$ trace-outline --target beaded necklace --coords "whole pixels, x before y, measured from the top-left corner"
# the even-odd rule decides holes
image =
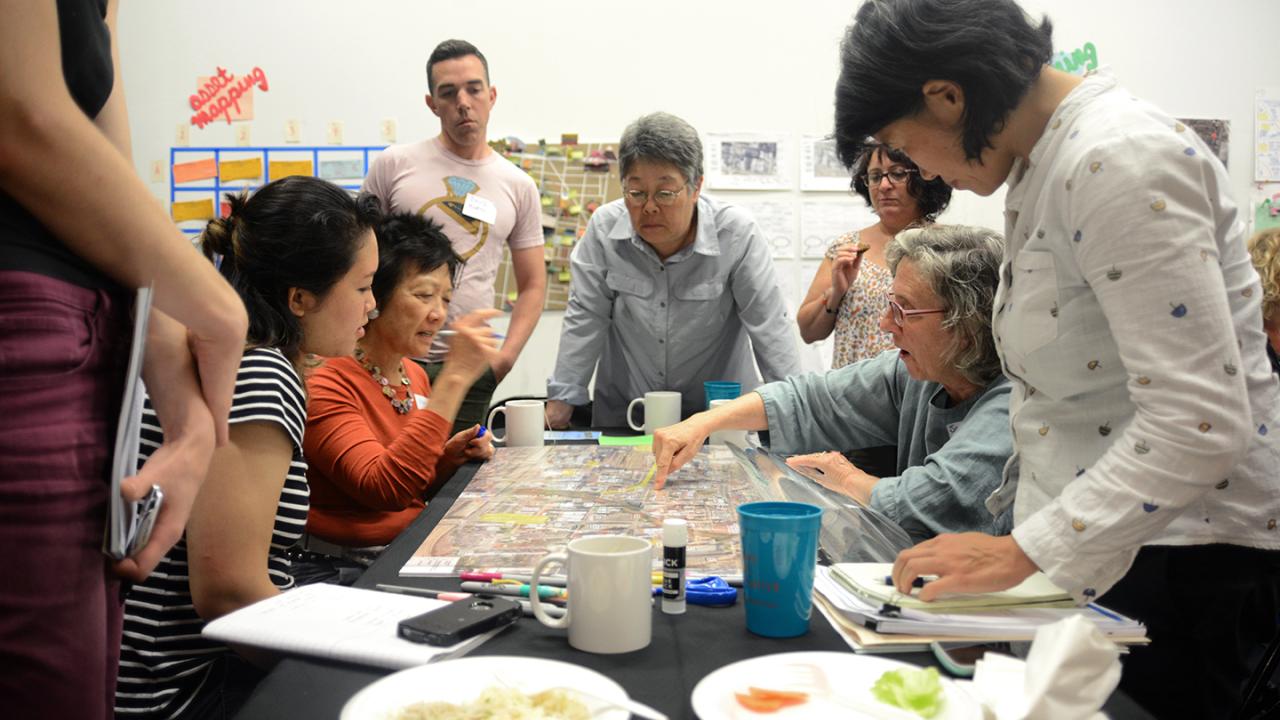
[[[356,360],[372,377],[380,385],[382,394],[388,398],[392,406],[401,414],[408,414],[413,407],[412,393],[409,387],[411,382],[403,373],[399,383],[405,387],[406,395],[404,399],[396,399],[397,391],[383,374],[378,366],[374,365],[367,359],[367,355],[363,348],[357,347],[354,354]]]

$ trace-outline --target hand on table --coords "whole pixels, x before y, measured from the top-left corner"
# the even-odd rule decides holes
[[[843,454],[836,452],[824,452],[789,457],[786,461],[788,465],[794,468],[810,468],[818,471],[809,475],[823,487],[852,498],[864,505],[869,504],[873,487],[879,479],[864,472],[851,463]]]
[[[1039,569],[1020,548],[1012,536],[993,536],[976,532],[959,534],[943,534],[900,552],[894,564],[892,575],[895,587],[902,593],[908,593],[917,577],[931,575],[939,578],[924,585],[917,596],[924,601],[931,601],[946,593],[979,593],[1003,590],[1017,585]]]
[[[662,489],[669,474],[678,469],[691,459],[699,451],[710,432],[701,421],[702,412],[694,416],[675,425],[659,429],[654,433],[652,449],[655,459],[656,472],[654,478],[654,490]]]
[[[548,400],[546,404],[547,421],[550,429],[555,430],[567,429],[570,425],[571,418],[573,410],[573,406],[560,400]]]
[[[487,432],[483,437],[476,437],[480,427],[478,424],[456,434],[446,442],[444,451],[446,456],[460,464],[473,460],[486,461],[494,455],[494,449],[492,443],[492,435]]]

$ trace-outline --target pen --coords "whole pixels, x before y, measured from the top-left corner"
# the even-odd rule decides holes
[[[527,575],[510,574],[498,572],[462,572],[459,577],[463,581],[491,582],[497,580],[508,580],[528,584],[532,582],[532,577]],[[547,576],[539,577],[539,584],[546,586],[567,587],[567,576]]]
[[[917,576],[912,583],[912,588],[921,588],[928,583],[938,579],[937,576]],[[885,576],[883,582],[885,585],[894,586],[894,582],[892,576]]]
[[[439,337],[451,337],[457,334],[456,330],[443,329],[436,331],[435,335]],[[505,335],[498,333],[492,333],[490,337],[501,339],[505,339]]]
[[[519,596],[527,598],[530,594],[530,586],[526,584],[499,584],[472,582],[461,582],[462,590],[469,592]],[[562,588],[558,588],[541,585],[537,589],[540,600],[567,600],[567,591]]]
[[[480,439],[486,434],[487,430],[486,426],[481,424],[474,439]]]
[[[378,584],[374,587],[380,591],[433,598],[448,601],[454,601],[466,599],[472,597],[472,593],[438,591],[413,587],[384,584]],[[544,610],[548,616],[555,618],[563,617],[566,611],[564,608],[553,606],[544,606]],[[533,616],[533,611],[530,602],[522,599],[520,602],[524,616]]]

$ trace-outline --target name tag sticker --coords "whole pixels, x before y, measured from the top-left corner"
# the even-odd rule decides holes
[[[428,406],[428,397],[418,394],[414,394],[417,409],[422,410],[426,409]]]
[[[481,197],[473,193],[469,193],[466,197],[462,213],[466,216],[492,225],[496,223],[497,215],[496,205],[491,201]]]

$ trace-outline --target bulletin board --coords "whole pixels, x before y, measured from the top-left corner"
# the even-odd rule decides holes
[[[583,235],[594,209],[623,196],[616,163],[617,143],[574,143],[523,145],[511,138],[490,143],[495,149],[529,174],[539,189],[545,244],[544,250],[548,276],[544,310],[564,310],[567,303],[570,278],[569,256],[577,240]],[[495,284],[495,308],[510,309],[518,293],[508,250],[504,255]]]

